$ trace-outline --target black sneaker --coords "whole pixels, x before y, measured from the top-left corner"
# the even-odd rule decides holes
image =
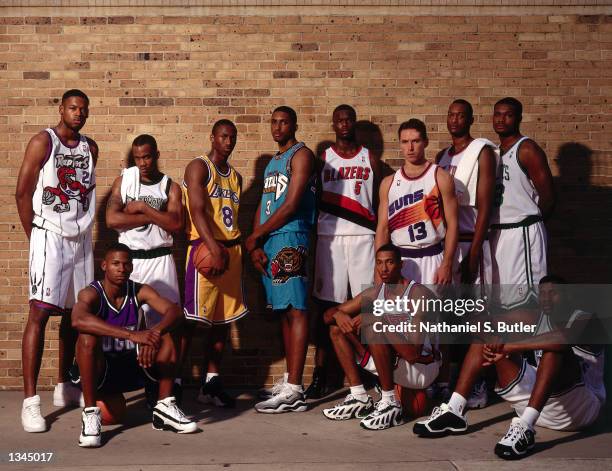
[[[326,395],[326,372],[323,370],[315,368],[312,379],[311,383],[305,391],[304,394],[305,399],[320,399]]]
[[[219,407],[231,408],[235,407],[235,399],[227,394],[223,389],[219,376],[215,376],[211,380],[207,382],[203,379],[201,388],[197,398],[198,402],[206,404],[211,403]]]
[[[442,403],[440,406],[435,408],[429,418],[416,422],[413,427],[413,432],[420,437],[435,437],[455,433],[466,432],[468,424],[465,417],[459,415],[452,411],[446,403]]]
[[[508,460],[514,460],[523,458],[532,450],[535,445],[535,432],[522,422],[520,418],[514,417],[512,421],[507,433],[496,445],[494,450],[495,454],[501,458]]]

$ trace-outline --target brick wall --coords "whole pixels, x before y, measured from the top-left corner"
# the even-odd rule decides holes
[[[502,96],[513,95],[524,101],[524,133],[534,137],[546,151],[561,194],[557,213],[550,225],[552,268],[576,281],[609,282],[612,174],[610,151],[611,92],[612,18],[604,2],[541,2],[552,6],[509,6],[534,2],[507,1],[499,8],[484,0],[461,8],[453,1],[452,17],[442,2],[371,2],[369,7],[323,6],[304,1],[305,8],[274,6],[280,2],[246,2],[232,10],[228,2],[193,2],[201,6],[191,9],[130,7],[139,1],[95,2],[100,8],[43,6],[70,2],[12,2],[13,7],[0,7],[0,181],[0,200],[5,208],[0,214],[0,237],[5,241],[0,252],[0,389],[21,387],[21,331],[27,311],[27,243],[19,223],[13,195],[20,162],[28,139],[42,128],[57,123],[58,99],[67,88],[81,88],[91,97],[90,118],[84,131],[99,143],[98,208],[103,208],[110,184],[120,172],[132,138],[141,133],[154,134],[160,143],[162,169],[179,181],[189,159],[207,150],[210,125],[222,116],[236,121],[240,133],[232,161],[245,178],[245,199],[240,223],[247,233],[259,193],[262,156],[274,150],[268,123],[270,112],[276,105],[287,104],[299,111],[299,137],[313,149],[331,139],[330,112],[344,101],[355,106],[366,130],[378,142],[382,158],[395,169],[400,164],[395,133],[398,123],[412,116],[425,120],[431,133],[430,157],[448,141],[444,119],[449,102],[458,96],[472,101],[476,116],[474,134],[494,138],[490,123],[492,104]],[[255,312],[234,326],[232,336],[233,351],[226,358],[226,375],[232,384],[261,384],[283,373],[277,325],[263,318],[262,299],[255,274],[248,268],[245,275],[249,302]],[[48,326],[40,385],[51,386],[56,372],[57,322]],[[113,237],[104,226],[102,210],[95,230],[97,242]],[[198,374],[197,361],[187,366],[184,375]],[[177,249],[178,266],[183,265],[181,250]],[[309,354],[307,374],[311,372],[312,358]]]

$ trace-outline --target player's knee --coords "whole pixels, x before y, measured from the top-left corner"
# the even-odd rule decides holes
[[[85,334],[80,334],[77,341],[77,349],[81,352],[86,353],[90,353],[94,351],[97,345],[98,338],[96,336]]]
[[[341,330],[337,325],[331,325],[329,331],[329,335],[332,341],[336,341],[341,337],[344,335]]]

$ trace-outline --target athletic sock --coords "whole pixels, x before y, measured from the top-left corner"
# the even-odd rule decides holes
[[[284,380],[284,383],[288,383],[288,381],[289,373],[287,372],[285,372],[283,376]]]
[[[367,401],[368,396],[367,392],[362,384],[359,385],[350,387],[350,392],[353,397],[363,402]]]
[[[303,390],[302,385],[298,385],[287,382],[286,383],[287,387],[293,392],[303,393]]]
[[[393,390],[388,391],[382,390],[381,394],[381,398],[382,400],[386,400],[390,402],[396,402],[395,391]]]
[[[182,386],[182,378],[175,378],[174,383],[175,384],[180,385],[178,386]]]
[[[453,392],[449,400],[448,405],[451,410],[459,415],[463,415],[463,412],[467,403],[467,399],[465,398],[457,392]]]
[[[219,376],[219,374],[217,373],[207,373],[206,378],[206,383],[207,383],[214,377]]]
[[[535,424],[540,416],[540,412],[534,408],[530,407],[526,407],[524,411],[520,417],[521,421],[526,424],[529,428],[533,430]]]

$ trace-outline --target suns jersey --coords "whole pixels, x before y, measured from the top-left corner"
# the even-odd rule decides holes
[[[205,216],[214,238],[220,241],[230,241],[238,239],[241,235],[238,225],[238,218],[241,193],[240,181],[237,171],[228,163],[228,170],[224,173],[206,156],[197,157],[202,160],[208,169],[208,179],[206,183],[206,190],[209,197],[205,204]],[[197,230],[190,212],[188,191],[184,181],[183,188],[186,202],[188,219],[187,224],[187,233],[189,240],[199,239],[200,235]]]
[[[498,210],[492,215],[492,223],[501,224],[518,223],[530,216],[542,216],[538,204],[539,196],[532,182],[518,160],[519,149],[521,144],[530,138],[522,137],[506,152],[500,157],[501,165],[496,187],[496,203]]]
[[[133,250],[149,250],[162,247],[171,247],[173,244],[173,238],[171,234],[156,224],[147,224],[147,225],[119,232],[119,242],[124,244]],[[167,206],[169,192],[171,187],[172,181],[167,175],[163,175],[160,181],[151,183],[140,181],[139,189],[139,193],[137,197],[137,201],[143,201],[149,206],[159,211],[164,211]],[[133,198],[128,198],[128,203]]]
[[[467,192],[465,183],[455,178],[455,172],[461,160],[465,150],[456,154],[449,154],[452,146],[445,149],[438,163],[438,165],[449,173],[453,178],[455,186],[455,191],[457,195]],[[458,226],[460,234],[470,234],[474,233],[477,215],[477,208],[469,205],[458,205]]]
[[[90,284],[97,292],[100,298],[98,311],[95,315],[112,326],[123,328],[130,330],[137,330],[140,306],[137,297],[137,293],[142,285],[131,280],[127,280],[126,294],[122,304],[119,309],[115,308],[108,298],[100,281],[95,281]],[[121,339],[108,336],[103,336],[102,341],[102,349],[105,354],[116,354],[126,352],[136,348],[134,343],[126,339]]]
[[[298,142],[284,152],[276,154],[269,162],[264,172],[264,186],[261,199],[260,218],[260,225],[268,220],[271,216],[285,201],[291,178],[291,160],[298,150],[306,145],[302,142]],[[289,232],[309,232],[314,224],[315,212],[315,182],[312,176],[306,184],[306,188],[302,196],[297,210],[282,227],[270,233],[271,235]]]
[[[71,147],[62,141],[53,129],[45,129],[49,137],[49,144],[46,157],[41,167],[32,201],[34,214],[33,221],[34,225],[58,234],[64,237],[75,237],[90,230],[94,219],[95,209],[95,176],[94,161],[87,138],[81,135],[77,144]]]
[[[388,226],[392,243],[398,247],[411,248],[423,248],[435,245],[444,240],[446,231],[443,219],[442,201],[436,178],[438,168],[437,164],[429,164],[420,176],[413,178],[406,176],[402,168],[395,172],[388,194]]]
[[[352,157],[346,158],[339,155],[332,146],[325,150],[323,157],[323,167],[320,174],[321,194],[317,229],[318,235],[370,235],[375,233],[376,223],[375,211],[373,207],[374,189],[374,177],[368,149],[361,147]]]

